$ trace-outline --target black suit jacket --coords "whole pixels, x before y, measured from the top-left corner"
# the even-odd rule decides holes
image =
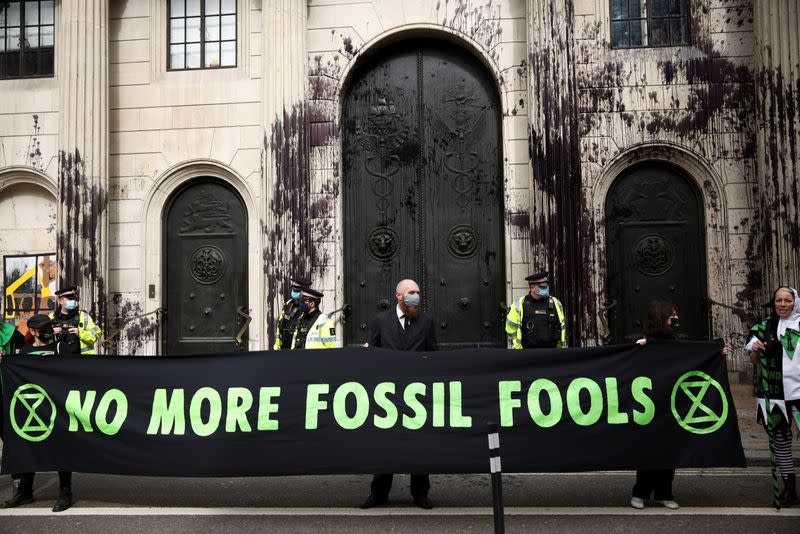
[[[438,351],[438,346],[435,335],[435,325],[432,319],[423,312],[417,318],[412,320],[408,328],[408,332],[404,331],[397,316],[396,307],[393,307],[376,315],[370,326],[369,346],[408,351]]]

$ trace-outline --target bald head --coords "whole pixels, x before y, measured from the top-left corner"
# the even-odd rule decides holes
[[[420,294],[420,289],[416,282],[410,279],[404,279],[397,284],[395,293],[398,305],[405,315],[414,318],[418,316],[420,311],[419,306]]]
[[[419,291],[419,287],[416,282],[410,279],[404,279],[399,282],[396,287],[396,294],[404,294],[411,289],[418,293]]]

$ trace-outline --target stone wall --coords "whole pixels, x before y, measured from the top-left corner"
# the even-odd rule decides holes
[[[692,0],[692,46],[619,50],[609,47],[609,0],[309,0],[306,4],[285,0],[238,0],[237,68],[167,72],[166,10],[161,0],[109,2],[107,33],[107,266],[108,331],[124,326],[113,349],[142,355],[156,353],[158,325],[155,314],[125,322],[162,306],[162,213],[171,192],[198,174],[218,176],[235,186],[248,208],[250,349],[266,348],[288,270],[308,267],[317,285],[327,293],[326,310],[343,305],[342,255],[340,105],[354,64],[383,45],[402,38],[437,37],[470,51],[483,62],[496,81],[501,99],[505,195],[507,300],[526,290],[524,275],[546,264],[575,289],[570,309],[583,342],[598,343],[608,334],[603,311],[605,289],[604,200],[612,180],[630,164],[644,160],[667,161],[689,173],[704,197],[709,295],[712,300],[713,334],[738,343],[765,293],[761,283],[765,242],[756,221],[765,215],[757,210],[763,190],[756,178],[756,159],[766,145],[788,152],[792,141],[769,144],[775,124],[757,135],[756,64],[761,64],[761,118],[774,116],[770,96],[783,94],[776,81],[776,56],[756,55],[752,0]],[[61,115],[73,117],[75,109],[63,109],[71,87],[57,72],[54,78],[0,81],[0,186],[12,171],[57,186],[59,149],[68,151],[59,138]],[[63,31],[56,29],[56,70],[65,68]],[[783,57],[783,80],[796,78],[796,59]],[[791,182],[766,190],[779,204]],[[294,246],[281,230],[310,239],[304,246]],[[562,116],[564,121],[548,132],[545,125]],[[776,169],[780,158],[771,156],[765,168]]]

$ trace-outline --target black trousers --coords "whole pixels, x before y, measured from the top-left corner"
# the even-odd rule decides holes
[[[636,475],[636,483],[633,488],[632,495],[642,499],[649,499],[652,493],[655,500],[673,500],[672,487],[672,483],[675,473],[675,469],[667,469],[665,470],[637,470]]]
[[[387,498],[390,491],[393,479],[393,474],[375,474],[371,484],[371,494],[379,498]],[[423,497],[427,496],[430,486],[429,476],[426,474],[411,474],[410,488],[410,492],[413,497]]]
[[[28,494],[32,493],[34,479],[36,473],[18,473],[16,474],[12,474],[12,479],[19,479],[19,492]],[[59,479],[59,488],[71,488],[72,472],[58,471]]]

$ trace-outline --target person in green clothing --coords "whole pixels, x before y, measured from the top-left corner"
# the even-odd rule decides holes
[[[68,343],[56,341],[51,318],[42,314],[32,316],[28,321],[28,327],[33,338],[32,342],[23,346],[17,354],[21,355],[44,356],[53,356],[71,353]],[[9,499],[0,503],[0,508],[11,508],[33,502],[33,484],[35,473],[13,473],[11,479],[19,480],[14,495]],[[59,470],[59,497],[53,508],[53,512],[61,512],[71,507],[72,503],[71,481],[73,473]]]
[[[3,322],[0,322],[0,362],[3,355],[14,354],[24,345],[24,337],[17,329],[14,325]]]

